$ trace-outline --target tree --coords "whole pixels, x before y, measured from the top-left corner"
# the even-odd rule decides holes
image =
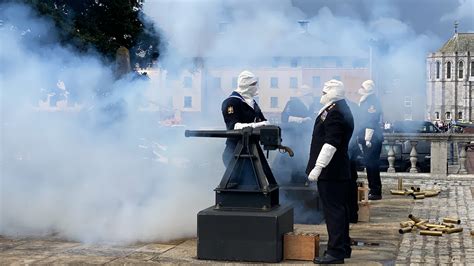
[[[21,0],[35,9],[39,14],[50,17],[54,22],[59,32],[60,41],[63,43],[71,44],[81,51],[87,51],[92,47],[107,58],[113,60],[117,49],[121,46],[126,47],[131,50],[131,58],[132,64],[137,63],[143,66],[158,58],[159,52],[160,38],[153,25],[141,12],[143,0],[83,0],[79,1],[75,0]]]

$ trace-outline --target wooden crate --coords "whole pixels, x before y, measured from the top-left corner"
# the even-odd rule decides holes
[[[296,234],[293,232],[284,235],[284,243],[283,247],[285,260],[296,260],[311,261],[315,258],[319,256],[319,234],[314,234],[310,233],[304,234]]]
[[[370,220],[370,207],[369,202],[364,201],[360,201],[362,202],[359,202],[358,220],[360,222],[369,222]]]

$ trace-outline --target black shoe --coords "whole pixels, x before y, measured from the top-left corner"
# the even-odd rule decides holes
[[[325,254],[324,257],[319,257],[314,259],[313,262],[313,263],[318,264],[344,264],[344,258],[340,259],[341,258],[336,258],[332,256],[329,254]]]
[[[371,200],[381,200],[382,198],[382,196],[380,195],[373,194],[369,194],[368,199]]]
[[[347,259],[351,257],[351,251],[346,253],[345,252],[344,256],[345,260],[347,257]],[[324,251],[324,254],[322,255],[326,256],[327,255],[327,251]]]

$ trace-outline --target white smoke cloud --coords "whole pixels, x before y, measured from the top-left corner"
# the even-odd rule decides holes
[[[51,22],[37,17],[29,8],[19,5],[1,5],[0,10],[1,25],[0,73],[1,89],[0,234],[14,236],[56,234],[64,238],[89,242],[110,242],[125,243],[139,241],[166,240],[196,235],[196,215],[198,211],[213,204],[213,189],[219,181],[222,170],[221,154],[223,142],[184,138],[184,130],[180,128],[160,127],[154,114],[136,112],[142,100],[142,93],[150,84],[129,76],[115,82],[111,69],[93,55],[76,53],[69,48],[60,46],[55,40],[54,27]],[[61,101],[63,109],[58,111]]]

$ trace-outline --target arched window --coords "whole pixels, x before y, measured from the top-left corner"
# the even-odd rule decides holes
[[[445,119],[450,120],[451,118],[451,112],[446,112],[445,115]]]
[[[451,62],[447,62],[446,69],[446,77],[447,79],[451,79]]]
[[[440,63],[438,60],[436,63],[436,78],[439,79],[440,77]]]
[[[463,119],[463,113],[462,112],[458,112],[458,119],[461,120]]]
[[[458,78],[461,79],[463,78],[463,61],[460,61],[458,65]]]
[[[435,112],[435,119],[437,120],[441,119],[440,118],[439,112]]]

